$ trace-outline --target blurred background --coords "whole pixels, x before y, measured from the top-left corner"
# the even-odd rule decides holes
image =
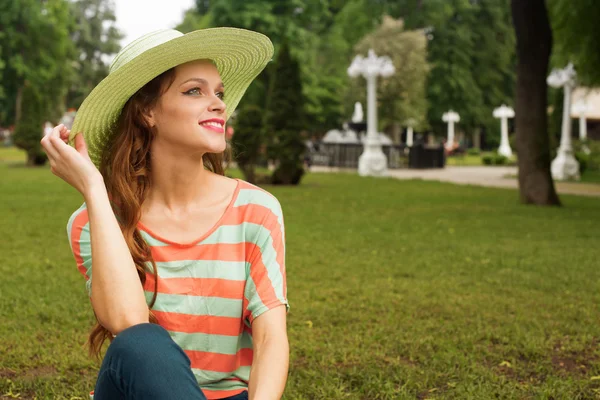
[[[94,318],[64,232],[67,219],[82,201],[79,194],[51,174],[39,143],[44,132],[60,122],[70,126],[85,97],[107,74],[116,52],[136,38],[155,29],[175,28],[183,32],[225,26],[253,29],[270,37],[276,47],[273,60],[249,88],[226,131],[235,156],[227,173],[265,187],[279,198],[286,214],[291,366],[285,398],[294,399],[530,399],[600,399],[599,309],[600,256],[600,7],[595,0],[176,0],[167,2],[132,0],[0,0],[0,289],[0,399],[83,399],[94,384],[99,363],[89,359],[83,346]],[[372,63],[391,63],[394,71],[382,72],[370,84],[365,77],[369,50],[373,51]],[[360,157],[370,151],[384,163],[376,167]],[[366,99],[369,84],[376,97]]]

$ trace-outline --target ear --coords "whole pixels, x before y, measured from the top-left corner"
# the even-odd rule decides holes
[[[151,110],[147,110],[143,111],[143,117],[148,125],[153,129],[156,125],[156,113],[154,109],[149,109]]]

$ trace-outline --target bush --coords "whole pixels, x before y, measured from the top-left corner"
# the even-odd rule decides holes
[[[301,134],[304,124],[304,99],[302,91],[302,84],[299,63],[291,56],[289,46],[284,43],[280,50],[272,71],[272,79],[270,84],[264,123],[265,136],[269,139],[267,149],[268,155],[275,165],[275,170],[272,176],[272,184],[290,184],[297,185],[304,173],[303,164],[303,158],[306,148]]]
[[[468,155],[477,156],[481,154],[481,153],[480,149],[476,148],[469,148],[467,151],[467,153]]]
[[[506,165],[508,161],[508,158],[502,155],[498,154],[496,154],[494,160],[494,164],[497,165]]]
[[[582,174],[587,170],[589,158],[587,154],[583,152],[576,152],[575,155],[576,160],[578,161],[579,165],[580,174]]]
[[[253,184],[257,184],[257,179],[255,169],[259,161],[260,151],[263,144],[262,127],[262,110],[258,107],[251,104],[240,109],[237,119],[235,132],[231,141],[235,159],[246,180]]]
[[[27,152],[27,164],[30,166],[40,166],[46,163],[47,157],[40,143],[43,134],[44,114],[44,107],[42,99],[31,86],[27,85],[23,91],[22,108],[22,112],[20,120],[16,125],[13,138],[15,146]]]
[[[482,163],[485,165],[504,165],[508,164],[508,158],[502,155],[495,153],[491,153],[493,154],[486,154],[482,156]]]

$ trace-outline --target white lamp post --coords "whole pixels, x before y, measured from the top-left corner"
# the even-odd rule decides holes
[[[573,155],[571,136],[571,122],[570,118],[571,102],[571,93],[576,84],[576,73],[571,62],[565,69],[554,69],[547,79],[547,83],[551,86],[557,88],[563,87],[564,91],[563,117],[562,121],[561,140],[556,158],[552,162],[551,167],[552,177],[557,180],[576,179],[580,179],[579,168],[579,164],[575,159]]]
[[[512,157],[512,152],[509,141],[508,132],[508,118],[514,118],[515,114],[513,109],[505,105],[500,106],[502,107],[496,108],[493,112],[493,116],[501,120],[501,143],[499,148],[498,153],[508,158]]]
[[[415,119],[411,118],[409,118],[405,123],[407,127],[407,138],[406,143],[407,147],[412,147],[414,142],[414,139],[413,128],[416,123]]]
[[[583,101],[580,101],[572,105],[573,107],[572,112],[579,115],[579,139],[583,141],[587,139],[587,134],[586,113],[591,109],[587,103]]]
[[[582,142],[582,149],[586,154],[590,154],[590,148],[584,143],[587,139],[587,130],[586,113],[592,109],[585,101],[581,100],[573,105],[573,110],[572,108],[572,112],[579,115],[579,138]]]
[[[373,50],[369,50],[368,57],[356,56],[347,71],[350,77],[357,77],[361,74],[367,81],[367,137],[365,143],[365,148],[359,159],[359,175],[364,176],[385,176],[387,173],[387,159],[382,150],[380,141],[378,136],[377,121],[376,98],[376,76],[388,77],[394,74],[395,70],[391,60],[387,57],[377,57]]]
[[[442,120],[448,124],[446,149],[450,152],[453,148],[454,140],[454,123],[460,122],[460,118],[459,114],[451,110],[443,114]]]

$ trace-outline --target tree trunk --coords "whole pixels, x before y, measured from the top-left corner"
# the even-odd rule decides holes
[[[549,138],[547,126],[547,85],[546,80],[552,46],[552,34],[548,18],[545,0],[511,0],[513,22],[517,41],[517,79],[515,117],[516,133],[516,144],[518,156],[518,176],[521,202],[528,204],[545,205],[560,205],[560,201],[556,193],[550,170],[550,159]]]
[[[23,89],[24,85],[21,85],[17,90],[15,102],[15,120],[14,124],[15,126],[20,122],[22,111],[22,107]]]
[[[550,169],[550,160],[549,137],[547,127],[547,88],[546,79],[552,46],[552,35],[544,0],[512,0],[512,12],[517,41],[517,54],[518,58],[517,71],[516,106],[516,142],[518,157],[520,198],[523,203],[542,205],[561,205],[553,184]]]

